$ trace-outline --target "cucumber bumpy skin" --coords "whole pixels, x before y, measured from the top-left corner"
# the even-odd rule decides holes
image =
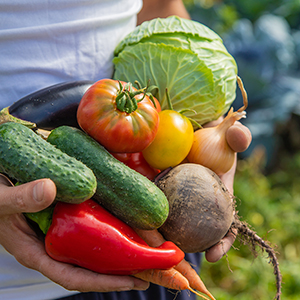
[[[146,230],[157,229],[164,223],[168,216],[169,210],[168,200],[164,194],[155,184],[145,177],[127,166],[113,157],[105,148],[81,130],[67,126],[62,126],[53,130],[48,137],[48,141],[69,155],[76,158],[92,169],[97,179],[97,189],[93,198],[109,211],[129,225],[133,227]]]
[[[92,170],[79,161],[74,158],[69,156],[46,141],[32,130],[21,124],[13,122],[9,122],[0,125],[0,172],[6,173],[10,177],[15,179],[20,183],[24,183],[42,178],[50,178],[55,183],[57,190],[56,201],[75,203],[80,203],[92,197],[96,189],[97,182]]]

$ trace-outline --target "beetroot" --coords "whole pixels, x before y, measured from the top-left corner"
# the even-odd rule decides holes
[[[171,240],[181,248],[185,252],[200,252],[204,251],[218,242],[223,238],[228,231],[233,221],[234,207],[232,200],[225,186],[217,175],[209,169],[197,164],[193,164],[189,163],[180,165],[170,171],[167,175],[157,182],[158,187],[165,193],[169,202],[170,210],[169,215],[166,221],[160,229],[160,231],[167,240]]]
[[[257,255],[256,246],[267,253],[273,266],[276,279],[277,292],[275,299],[279,300],[281,293],[281,277],[278,260],[275,252],[268,242],[259,237],[255,232],[248,227],[247,223],[241,221],[235,209],[235,201],[226,188],[218,176],[211,170],[198,164],[187,163],[179,165],[164,172],[156,178],[156,184],[165,194],[169,202],[169,215],[166,221],[159,229],[165,239],[173,242],[185,252],[202,252],[206,250],[217,243],[230,231],[236,235],[242,242],[248,244],[254,255]]]

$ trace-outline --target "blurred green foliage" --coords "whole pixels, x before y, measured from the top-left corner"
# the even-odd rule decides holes
[[[217,0],[184,0],[184,2],[191,15],[195,19],[200,20],[207,25],[215,30],[220,34],[229,30],[236,20],[243,18],[249,19],[250,21],[254,22],[267,12],[275,15],[284,17],[292,28],[299,28],[300,24],[300,0],[223,0],[225,1]]]

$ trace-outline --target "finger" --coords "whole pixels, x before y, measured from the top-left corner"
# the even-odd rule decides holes
[[[145,290],[149,287],[149,283],[131,276],[105,275],[90,271],[86,269],[52,260],[51,258],[45,255],[42,259],[42,263],[40,264],[39,271],[47,277],[58,284],[69,290],[76,290],[82,292],[88,292],[92,291],[97,292],[126,291],[133,290]]]
[[[235,124],[228,128],[226,132],[226,138],[227,142],[234,152],[242,152],[246,150],[249,146],[252,140],[252,136],[250,130],[239,122],[235,122]]]
[[[242,152],[246,150],[249,146],[252,140],[252,135],[248,127],[247,127],[238,121],[236,121],[233,125],[228,128],[226,132],[226,139],[230,147],[236,152]],[[221,117],[216,120],[208,123],[203,126],[206,127],[212,127],[216,126],[222,122],[223,118],[224,117]]]
[[[228,252],[235,240],[236,235],[234,233],[230,232],[220,241],[220,242],[206,251],[205,256],[207,261],[213,263],[218,261],[219,260]]]
[[[47,207],[54,201],[56,194],[56,187],[53,181],[49,179],[42,179],[20,185],[14,187],[5,185],[0,183],[0,215],[12,214],[26,212],[34,212],[39,211]]]
[[[19,245],[20,249],[22,249],[22,257],[17,257],[19,262],[27,267],[38,271],[51,280],[69,290],[74,290],[82,292],[88,292],[92,291],[97,292],[126,291],[134,289],[137,290],[144,290],[149,287],[149,283],[130,276],[121,276],[105,275],[96,273],[83,268],[60,262],[54,260],[48,256],[44,249],[44,244],[37,240],[35,243]],[[23,255],[24,251],[28,255]]]
[[[235,157],[235,160],[233,165],[229,171],[227,173],[220,175],[220,178],[225,185],[231,195],[235,194],[234,193],[233,188],[234,182],[235,170],[236,172],[237,157]]]

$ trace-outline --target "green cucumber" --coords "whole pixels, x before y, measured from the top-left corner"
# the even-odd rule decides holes
[[[97,179],[97,189],[93,198],[109,211],[131,226],[141,229],[148,230],[159,228],[164,223],[168,216],[169,210],[168,200],[164,194],[153,182],[116,159],[101,145],[81,130],[67,126],[62,126],[52,130],[47,140],[58,148],[79,160],[92,169]]]
[[[32,130],[19,123],[12,122],[8,122],[0,125],[0,172],[5,173],[10,177],[15,179],[20,183],[24,183],[42,178],[50,178],[55,183],[57,190],[56,200],[59,201],[74,203],[80,203],[92,197],[95,192],[97,183],[95,176],[91,170],[81,162],[77,160],[73,157],[69,156],[46,141]]]

